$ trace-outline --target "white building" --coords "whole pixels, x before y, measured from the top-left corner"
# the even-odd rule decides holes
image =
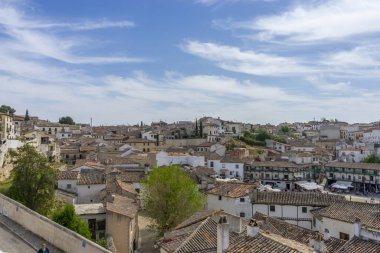
[[[251,193],[257,186],[256,184],[234,183],[230,182],[228,183],[222,183],[216,184],[214,188],[211,189],[206,192],[207,196],[207,209],[210,210],[216,209],[220,209],[237,216],[248,218],[252,217],[252,210],[251,199],[250,197]]]
[[[240,158],[233,156],[227,156],[218,159],[216,156],[212,156],[207,162],[207,166],[210,168],[214,169],[217,174],[218,175],[224,178],[237,178],[241,180],[243,179],[244,175],[244,163]]]
[[[338,201],[343,201],[345,197],[340,195],[326,194],[315,192],[263,192],[253,191],[252,198],[252,213],[258,212],[271,217],[276,217],[289,223],[294,224],[309,229],[313,229],[313,215],[310,211],[317,208],[326,207]]]
[[[161,151],[155,154],[156,163],[156,166],[161,167],[159,166],[178,165],[188,165],[193,167],[204,166],[205,166],[205,158],[206,157],[202,156],[191,155],[187,153],[170,153],[163,151]]]
[[[313,229],[319,231],[329,231],[330,235],[337,238],[348,240],[355,237],[367,240],[369,239],[380,242],[380,221],[379,217],[380,211],[380,204],[374,204],[344,201],[340,201],[323,208],[312,211],[314,217],[313,224]]]

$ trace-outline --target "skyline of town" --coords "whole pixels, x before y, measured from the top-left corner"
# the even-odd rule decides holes
[[[379,75],[380,57],[378,48],[379,22],[380,5],[372,1],[334,0],[303,2],[293,0],[281,1],[178,0],[153,2],[117,1],[109,2],[84,0],[74,8],[69,1],[47,1],[5,0],[0,3],[0,101],[5,104],[13,105],[19,113],[27,108],[36,115],[52,120],[58,115],[70,115],[80,122],[88,121],[91,116],[96,124],[112,124],[139,121],[173,121],[177,119],[192,120],[206,112],[210,116],[227,118],[238,121],[266,123],[305,121],[315,118],[337,118],[351,122],[369,122],[379,120],[377,109],[380,105]]]

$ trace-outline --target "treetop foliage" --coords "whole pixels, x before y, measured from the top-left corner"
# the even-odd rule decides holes
[[[91,238],[91,232],[88,225],[85,221],[81,220],[79,216],[77,215],[76,215],[74,206],[70,204],[66,204],[64,208],[61,209],[54,212],[52,219],[57,223],[89,239]]]
[[[55,187],[57,183],[57,170],[50,166],[48,159],[43,155],[38,152],[35,148],[27,144],[19,148],[17,152],[13,156],[13,162],[14,166],[12,184],[9,190],[9,195],[10,197],[43,215],[47,215],[54,205],[55,193]]]
[[[69,116],[66,116],[59,118],[59,123],[62,124],[75,125],[75,123],[73,119]]]
[[[0,112],[2,113],[6,113],[13,114],[17,111],[15,109],[9,106],[5,105],[1,105],[0,108]]]
[[[197,184],[189,177],[181,167],[177,166],[165,166],[163,167],[156,168],[143,180],[142,184],[144,189],[142,199],[142,203],[148,214],[154,221],[153,229],[154,227],[160,235],[173,228],[196,212],[204,207],[205,201],[205,196],[200,192],[199,192]]]

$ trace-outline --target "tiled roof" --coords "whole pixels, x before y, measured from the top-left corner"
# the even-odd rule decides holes
[[[211,210],[201,211],[197,212],[183,222],[178,225],[177,226],[175,229],[179,229],[204,220],[207,218],[212,216],[220,212],[222,210],[217,210],[213,209]]]
[[[233,198],[237,198],[241,197],[246,196],[253,190],[257,188],[257,184],[239,183],[233,183],[227,182],[229,183],[221,183],[217,184],[211,189],[206,192],[208,194],[219,195]]]
[[[362,225],[366,227],[375,229],[380,231],[380,204],[374,204],[364,203],[345,201],[341,201],[333,204],[327,207],[311,211],[315,216],[320,217],[325,217],[342,221],[349,223],[355,223],[356,219],[360,219]]]
[[[271,161],[259,162],[255,161],[251,160],[253,161],[249,164],[256,167],[268,167],[287,168],[307,168],[311,166],[308,164],[296,164],[291,162],[283,161]]]
[[[227,253],[312,253],[316,252],[311,248],[307,246],[274,234],[268,234],[260,233],[253,237],[245,236],[241,236],[233,243],[231,245],[227,251]]]
[[[253,195],[252,204],[271,204],[286,205],[309,206],[324,207],[328,206],[337,201],[342,201],[346,198],[343,196],[332,194],[327,194],[316,192],[257,192],[257,197],[255,192]]]
[[[226,155],[226,156],[222,158],[221,163],[244,163],[239,157],[228,155]]]
[[[126,216],[133,218],[136,216],[138,210],[138,206],[135,200],[133,200],[129,198],[117,195],[113,195],[113,202],[108,202],[106,203],[106,207],[107,211],[108,211]]]
[[[81,173],[78,181],[78,185],[90,185],[101,184],[105,184],[105,175],[102,173],[96,172],[92,173],[90,172],[88,173]]]
[[[80,174],[76,171],[63,171],[59,172],[57,179],[60,180],[77,180],[78,174]]]
[[[380,251],[380,244],[376,242],[365,240],[363,240],[357,237],[354,237],[345,244],[340,250],[336,251],[336,253],[362,253],[360,252],[367,253],[379,253]]]
[[[319,235],[323,235],[318,232],[310,230],[284,221],[276,218],[266,216],[260,213],[255,213],[252,218],[258,220],[258,224],[261,230],[280,235],[285,238],[293,240],[306,245],[309,245],[309,239],[317,239]],[[347,241],[335,238],[330,236],[330,239],[326,240],[325,242],[328,252],[334,252],[343,246]]]
[[[119,174],[119,179],[124,182],[137,183],[138,183],[144,178],[145,174],[145,173],[143,170],[142,172],[138,171],[122,171],[120,175]]]
[[[336,162],[326,163],[325,167],[334,167],[343,168],[362,169],[373,170],[380,171],[380,164],[376,163],[352,163]]]
[[[127,183],[120,181],[122,180],[117,180],[117,183],[122,190],[136,195],[138,194],[134,188],[133,188],[132,184]]]

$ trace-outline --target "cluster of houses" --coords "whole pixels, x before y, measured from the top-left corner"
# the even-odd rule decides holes
[[[138,211],[141,206],[141,180],[155,167],[174,165],[182,166],[199,185],[200,190],[207,194],[207,211],[195,215],[162,238],[157,245],[164,252],[359,252],[357,247],[380,250],[372,241],[379,241],[380,228],[375,221],[380,218],[379,204],[349,202],[341,195],[321,193],[322,189],[332,185],[332,189],[375,194],[380,191],[380,164],[361,163],[363,159],[371,155],[380,156],[380,128],[378,123],[350,125],[339,121],[313,121],[306,123],[285,123],[278,125],[257,125],[227,121],[218,118],[204,117],[193,122],[181,121],[170,124],[160,121],[148,125],[122,126],[93,126],[86,124],[66,125],[47,121],[32,117],[26,122],[23,117],[2,113],[0,117],[0,168],[7,150],[28,143],[55,163],[59,171],[57,195],[61,198],[74,205],[77,214],[89,223],[93,239],[108,238],[117,252],[122,253],[135,251],[139,245]],[[242,141],[245,132],[249,131],[254,135],[257,128],[264,129],[269,133],[284,137],[286,144],[270,139],[265,140],[266,147],[251,147]],[[347,211],[338,215],[340,209]]]

